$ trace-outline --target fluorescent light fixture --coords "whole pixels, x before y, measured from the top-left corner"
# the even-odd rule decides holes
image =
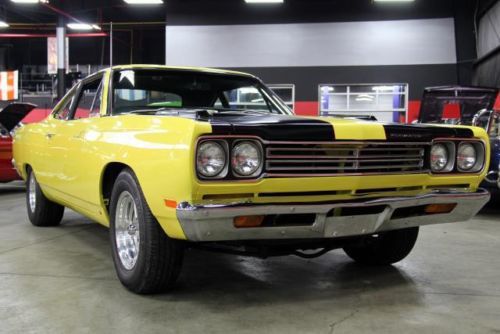
[[[144,5],[159,4],[163,4],[163,0],[124,0],[127,4],[136,5]]]
[[[15,3],[30,4],[44,3],[48,3],[48,0],[10,0]]]
[[[91,30],[101,30],[101,28],[97,25],[93,24],[81,23],[69,23],[68,22],[67,27],[73,30],[82,30],[86,31]]]
[[[9,26],[9,24],[4,21],[0,21],[0,28],[8,28]]]
[[[375,98],[371,95],[367,94],[358,94],[355,100],[361,102],[372,102],[374,99]]]
[[[256,4],[256,3],[260,4],[277,3],[282,3],[285,1],[283,0],[245,0],[246,3]]]
[[[398,86],[375,86],[371,88],[373,89],[371,90],[376,91],[389,91],[391,92],[400,87]]]
[[[406,2],[414,2],[414,0],[372,0],[375,2],[384,2],[389,3]]]

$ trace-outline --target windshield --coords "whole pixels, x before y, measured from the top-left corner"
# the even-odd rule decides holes
[[[112,115],[142,111],[149,111],[157,109],[211,109],[221,111],[253,111],[280,114],[291,114],[290,109],[271,91],[257,80],[251,77],[226,74],[209,73],[181,70],[142,69],[138,70],[123,70],[115,72],[113,76],[113,104]]]

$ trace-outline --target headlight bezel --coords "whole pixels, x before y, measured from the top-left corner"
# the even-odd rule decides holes
[[[436,141],[432,143],[432,144],[429,150],[429,168],[432,174],[440,174],[449,173],[453,171],[455,167],[456,155],[456,147],[453,142],[445,141]],[[448,158],[446,164],[443,168],[439,170],[435,170],[432,168],[432,164],[431,160],[432,152],[433,147],[438,146],[443,146],[448,154]]]
[[[230,157],[231,171],[234,177],[246,179],[251,178],[255,178],[261,175],[264,165],[264,153],[262,145],[259,141],[252,139],[239,139],[232,142]],[[256,149],[260,160],[258,166],[251,174],[245,175],[242,174],[237,171],[233,163],[234,153],[235,149],[239,146],[244,144],[248,144],[253,145]]]
[[[265,142],[261,138],[256,136],[234,135],[206,135],[198,137],[194,154],[194,172],[199,182],[213,182],[217,181],[221,182],[240,181],[246,181],[250,182],[259,180],[265,176],[266,159]],[[215,141],[224,146],[226,154],[226,165],[224,171],[215,177],[209,177],[199,174],[197,158],[200,146],[208,141]],[[250,142],[258,147],[260,154],[261,160],[259,168],[255,172],[248,176],[240,175],[233,170],[232,163],[232,156],[233,148],[242,142]]]
[[[447,174],[479,174],[484,172],[487,153],[486,150],[486,146],[483,140],[479,139],[455,138],[445,139],[434,139],[431,143],[428,153],[428,161],[429,171],[432,175]],[[433,171],[431,165],[431,153],[432,147],[437,144],[445,145],[453,158],[448,162],[451,166],[451,161],[453,165],[451,168],[448,164],[442,171]],[[470,144],[476,149],[476,163],[471,169],[465,170],[458,166],[458,152],[460,147],[465,144]]]
[[[195,168],[198,178],[205,180],[213,180],[224,179],[228,175],[229,165],[229,150],[228,143],[224,140],[206,138],[206,139],[199,141],[196,148],[195,157]],[[199,168],[198,159],[198,155],[202,146],[208,143],[212,143],[216,144],[221,148],[224,153],[225,160],[224,165],[220,172],[212,176],[203,174]]]
[[[484,143],[480,141],[462,141],[457,144],[457,168],[458,172],[463,173],[477,173],[483,171],[485,163],[486,157],[486,153]],[[467,169],[461,168],[458,162],[460,148],[465,145],[469,145],[473,147],[476,153],[475,162],[471,168]]]

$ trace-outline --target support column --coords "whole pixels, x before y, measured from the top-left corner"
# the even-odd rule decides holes
[[[110,42],[110,46],[109,55],[110,59],[109,64],[110,62],[110,67],[114,66],[113,65],[113,22],[110,22],[110,30],[109,34]]]
[[[167,58],[167,41],[168,43],[167,36],[167,31],[168,27],[167,22],[168,22],[167,19],[167,12],[165,12],[165,51],[164,49],[165,53],[165,65],[168,65]]]
[[[66,52],[66,42],[65,33],[64,18],[59,16],[58,25],[56,29],[57,47],[57,69],[58,67],[57,76],[58,80],[57,91],[57,95],[59,101],[65,94],[66,89],[65,88],[65,78],[66,70],[65,66]]]

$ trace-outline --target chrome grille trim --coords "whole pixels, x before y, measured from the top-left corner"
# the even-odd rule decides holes
[[[407,173],[427,173],[425,166],[426,157],[425,156],[426,148],[430,148],[431,143],[427,142],[416,143],[375,142],[268,142],[266,148],[266,156],[265,171],[269,177],[283,177],[292,175],[299,176],[331,176],[357,173],[382,174]]]

